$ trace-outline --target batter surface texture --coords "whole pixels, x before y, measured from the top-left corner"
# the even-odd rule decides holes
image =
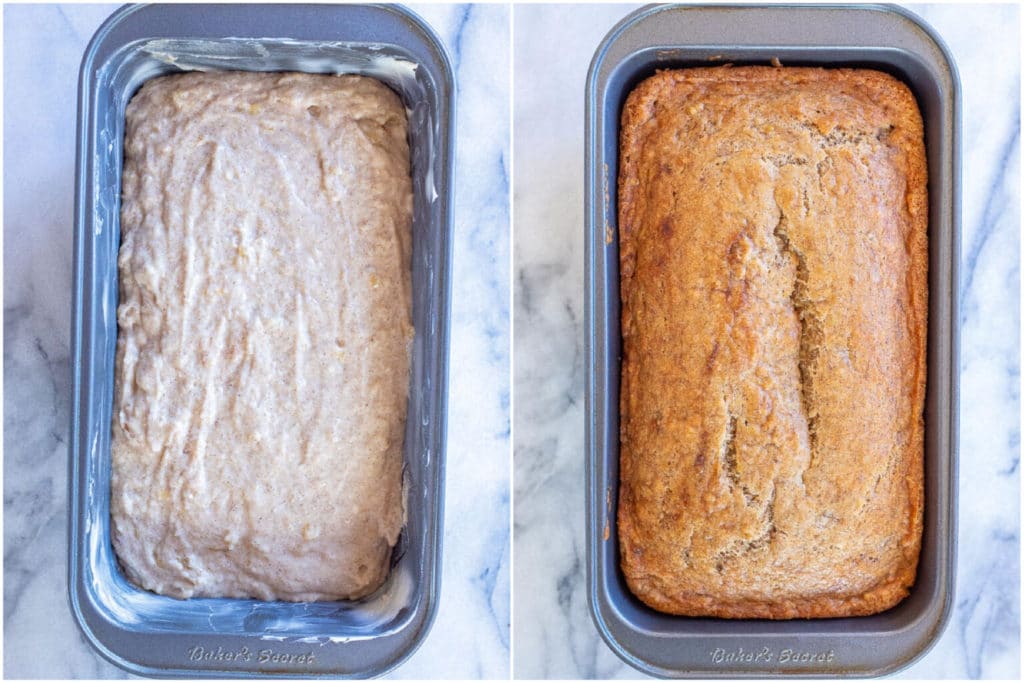
[[[631,590],[654,609],[676,614],[744,618],[836,617],[869,614],[889,608],[906,596],[915,578],[922,531],[923,429],[927,319],[927,182],[922,120],[910,90],[887,74],[865,70],[752,67],[667,70],[639,84],[623,109],[619,184],[622,321],[621,448],[618,520],[622,567]]]
[[[112,439],[112,540],[128,578],[143,588],[171,596],[249,597],[295,601],[359,598],[381,586],[403,521],[403,442],[412,338],[410,272],[412,197],[406,115],[400,99],[379,81],[359,76],[224,72],[171,75],[147,81],[127,106],[119,264],[120,294]]]

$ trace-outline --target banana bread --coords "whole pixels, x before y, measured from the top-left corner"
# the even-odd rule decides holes
[[[619,208],[622,338],[619,530],[622,569],[633,593],[653,609],[678,615],[782,619],[865,615],[885,610],[905,598],[915,579],[922,532],[923,440],[927,321],[927,174],[921,116],[909,88],[888,74],[870,70],[772,67],[693,68],[659,72],[632,91],[622,112]]]

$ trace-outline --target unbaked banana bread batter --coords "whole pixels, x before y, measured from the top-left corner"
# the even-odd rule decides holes
[[[367,77],[282,73],[181,73],[147,81],[127,107],[119,264],[120,294],[112,439],[112,539],[127,576],[142,588],[175,597],[216,596],[300,601],[357,598],[375,591],[387,576],[390,556],[403,522],[403,442],[412,338],[410,272],[412,198],[406,112],[399,98],[382,83]]]

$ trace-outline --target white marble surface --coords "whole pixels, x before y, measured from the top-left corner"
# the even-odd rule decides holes
[[[69,346],[72,220],[77,73],[86,42],[115,5],[8,6],[4,10],[4,665],[5,678],[113,678],[127,675],[95,654],[74,625],[66,595],[67,450],[70,392]],[[445,41],[457,72],[459,87],[449,413],[443,583],[437,619],[423,646],[390,676],[398,678],[503,678],[509,676],[510,582],[509,509],[509,256],[507,159],[509,152],[509,9],[505,6],[413,5]]]
[[[641,675],[618,659],[600,638],[589,616],[585,589],[583,387],[583,132],[584,80],[592,54],[609,29],[635,6],[515,6],[513,14],[515,87],[514,146],[514,460],[514,673],[517,678],[635,678]],[[1017,6],[909,6],[935,27],[951,47],[959,67],[963,90],[963,147],[962,320],[959,554],[955,610],[941,640],[923,659],[897,676],[909,678],[1020,678],[1019,423],[1019,165],[1020,81],[1019,10]]]

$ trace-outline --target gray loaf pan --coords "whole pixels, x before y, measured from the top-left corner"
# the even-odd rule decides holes
[[[104,657],[133,673],[152,676],[194,676],[366,677],[381,674],[404,660],[422,641],[434,618],[440,589],[451,255],[451,216],[455,89],[451,64],[439,40],[422,20],[399,6],[313,5],[167,5],[121,7],[100,27],[85,52],[80,75],[75,212],[72,335],[73,394],[70,454],[69,595],[71,608],[86,637]],[[414,195],[413,254],[413,358],[404,451],[407,518],[385,587],[365,600],[297,603],[203,598],[177,600],[144,591],[126,581],[111,547],[109,518],[110,440],[117,310],[120,189],[125,106],[142,82],[152,77],[188,69],[361,73],[381,79],[401,96],[409,113]]]
[[[949,618],[953,598],[955,562],[957,441],[960,112],[958,76],[949,53],[932,30],[906,10],[887,6],[715,6],[649,6],[628,16],[611,31],[595,52],[586,84],[585,242],[586,456],[588,596],[594,621],[606,642],[624,660],[644,672],[663,677],[832,676],[873,676],[892,672],[916,660],[935,642]],[[655,612],[631,595],[619,567],[616,517],[619,435],[620,311],[616,197],[619,124],[622,106],[633,86],[660,69],[721,64],[769,64],[776,58],[784,65],[873,68],[894,74],[910,86],[924,115],[929,178],[929,313],[926,421],[924,538],[916,582],[908,598],[885,613],[857,618],[774,621],[677,617]]]

